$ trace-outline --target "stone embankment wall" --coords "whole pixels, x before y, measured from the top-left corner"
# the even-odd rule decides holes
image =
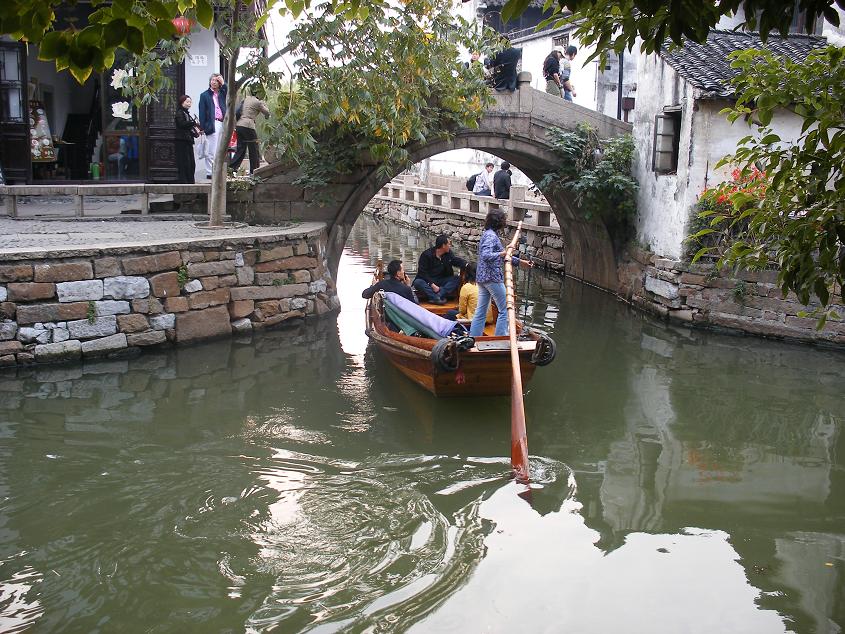
[[[665,319],[694,326],[713,328],[796,341],[845,346],[845,323],[829,321],[823,330],[817,331],[817,319],[798,316],[800,312],[813,310],[800,304],[793,293],[784,298],[776,285],[777,271],[728,273],[716,271],[712,264],[691,264],[663,258],[637,247],[629,247],[618,267],[618,296],[640,309]],[[479,198],[459,189],[464,183],[447,182],[445,188],[416,185],[410,176],[389,182],[365,209],[377,217],[438,234],[447,233],[471,250],[477,245],[488,209],[499,204],[491,198]],[[565,274],[565,256],[561,231],[546,214],[554,214],[548,206],[518,200],[505,207],[512,227],[529,210],[543,226],[524,224],[528,241],[529,253],[551,270]],[[845,315],[845,306],[833,306],[840,315]]]
[[[145,347],[166,344],[184,344],[269,327],[289,320],[328,313],[339,306],[334,285],[326,266],[324,230],[280,235],[194,242],[156,246],[90,250],[55,258],[43,253],[16,254],[16,259],[0,262],[0,366],[66,361],[95,357],[123,355]]]
[[[464,189],[459,192],[454,185],[444,190],[410,183],[412,177],[408,177],[408,182],[401,180],[394,181],[383,188],[380,194],[372,199],[364,210],[376,217],[437,234],[447,234],[473,253],[476,249],[483,229],[485,217],[490,209],[502,209],[507,214],[509,224],[515,227],[518,220],[523,220],[523,232],[527,239],[528,252],[547,268],[562,273],[564,269],[563,242],[559,228],[553,225],[551,209],[546,203],[524,201],[524,191],[519,192],[518,198],[511,201],[500,201],[487,197],[477,197],[466,191],[463,180],[452,184]],[[526,212],[532,214],[531,219],[525,219]]]
[[[761,336],[841,346],[845,346],[845,322],[828,321],[821,331],[817,330],[817,319],[798,316],[813,309],[799,303],[797,297],[791,292],[784,298],[776,283],[777,271],[742,271],[732,274],[726,271],[718,272],[713,264],[695,264],[660,258],[649,252],[633,247],[619,267],[620,295],[639,308],[672,321],[694,325],[742,332]],[[837,305],[830,307],[845,316],[845,307]]]

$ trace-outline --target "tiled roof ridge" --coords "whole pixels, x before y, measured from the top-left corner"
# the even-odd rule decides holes
[[[729,81],[738,73],[730,65],[728,58],[729,52],[757,48],[767,49],[776,54],[802,59],[811,51],[824,45],[827,40],[824,36],[801,34],[789,34],[785,37],[778,34],[770,34],[764,43],[758,32],[712,29],[704,43],[688,41],[682,46],[659,50],[659,56],[687,82],[692,86],[702,91],[700,96],[711,98],[732,98],[735,92]]]
[[[791,32],[785,35],[775,31],[770,33],[766,39],[797,39],[801,38],[808,39],[815,39],[825,41],[827,39],[824,35],[818,34],[796,33]],[[750,31],[735,29],[711,29],[708,34],[723,34],[727,35],[755,37],[761,39],[761,33],[758,31]]]

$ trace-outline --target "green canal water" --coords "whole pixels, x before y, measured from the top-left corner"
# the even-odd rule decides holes
[[[536,272],[519,280],[524,320],[553,334],[559,358],[535,374],[525,398],[534,488],[527,502],[509,478],[509,399],[438,400],[395,373],[364,336],[361,294],[376,258],[414,260],[428,239],[413,232],[362,218],[350,238],[339,276],[343,308],[338,318],[229,341],[146,354],[138,358],[0,373],[0,630],[10,632],[574,632],[585,633],[840,632],[845,614],[845,354],[665,326],[590,288]]]

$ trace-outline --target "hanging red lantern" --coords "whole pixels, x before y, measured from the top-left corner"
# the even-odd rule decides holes
[[[178,35],[181,36],[187,35],[190,32],[193,25],[193,21],[189,19],[184,16],[179,16],[171,20],[174,26]]]

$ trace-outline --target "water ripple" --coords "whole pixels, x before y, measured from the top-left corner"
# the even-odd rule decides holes
[[[256,632],[279,628],[284,631],[392,631],[394,622],[411,623],[430,611],[461,585],[484,555],[484,539],[493,526],[477,514],[480,502],[509,481],[508,461],[432,455],[378,456],[355,466],[319,457],[288,453],[261,467],[259,476],[278,496],[263,516],[252,521],[249,536],[260,548],[255,560],[240,564],[274,578],[273,586],[260,607],[249,617],[248,630]],[[566,469],[552,461],[536,460],[537,473],[551,483]],[[226,576],[236,577],[245,573],[234,572]]]

